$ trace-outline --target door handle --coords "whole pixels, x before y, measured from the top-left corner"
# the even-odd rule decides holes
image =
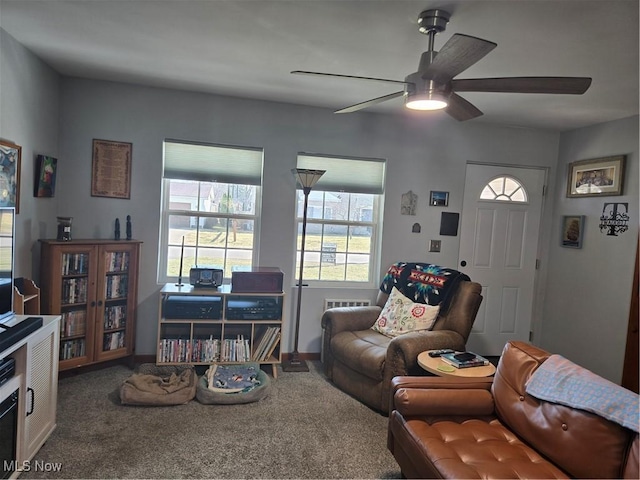
[[[35,394],[34,390],[30,387],[28,387],[27,390],[28,394],[30,394],[31,400],[30,411],[27,412],[26,415],[27,416],[31,415],[33,413],[34,409],[35,398]]]

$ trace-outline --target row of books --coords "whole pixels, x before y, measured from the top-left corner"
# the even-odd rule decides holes
[[[249,340],[242,335],[238,335],[236,339],[225,339],[223,340],[210,338],[208,339],[194,339],[193,342],[188,339],[176,338],[164,338],[159,341],[159,354],[160,362],[167,363],[186,363],[190,362],[205,363],[221,361],[222,362],[246,362],[250,360],[251,356]]]
[[[85,356],[85,339],[76,339],[74,340],[63,341],[60,346],[59,355],[59,360],[66,360],[74,358],[79,357]]]
[[[87,287],[88,281],[87,277],[82,277],[80,278],[72,278],[64,279],[62,283],[62,296],[61,300],[63,304],[68,304],[85,303],[87,300]]]
[[[129,267],[129,252],[107,252],[105,259],[105,266],[107,272],[111,272],[128,271]]]
[[[112,305],[106,307],[104,311],[104,329],[106,330],[124,328],[126,324],[126,315],[127,309],[126,305]]]
[[[86,310],[70,310],[72,311],[63,312],[61,316],[60,329],[60,333],[61,337],[68,337],[80,335],[84,335],[86,331]]]
[[[266,361],[273,353],[280,339],[280,327],[276,326],[272,326],[267,328],[258,342],[251,360],[254,361]]]
[[[80,253],[76,254],[62,254],[62,275],[87,274],[88,270],[89,263],[88,254],[84,253]]]
[[[472,367],[485,366],[490,364],[489,360],[479,355],[472,352],[456,352],[454,353],[450,353],[444,354],[440,357],[444,362],[457,368],[468,368]],[[466,359],[461,359],[460,354],[468,354],[467,356],[473,355],[473,357]]]
[[[107,276],[105,299],[124,298],[127,296],[128,286],[128,275],[111,275]]]
[[[103,351],[107,351],[114,350],[125,347],[125,331],[116,332],[104,334],[103,343]]]

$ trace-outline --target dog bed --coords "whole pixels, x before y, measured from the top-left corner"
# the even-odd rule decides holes
[[[123,382],[120,388],[120,400],[123,405],[141,405],[160,406],[185,404],[195,397],[197,381],[197,375],[192,365],[158,366],[154,364],[141,364],[135,372]]]
[[[223,365],[213,364],[198,381],[196,391],[196,397],[199,402],[205,404],[238,404],[256,402],[263,398],[270,392],[270,379],[257,363],[244,363],[240,364]]]

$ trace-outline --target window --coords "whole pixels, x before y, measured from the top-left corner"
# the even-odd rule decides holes
[[[480,198],[482,200],[490,200],[503,201],[520,202],[522,203],[527,202],[527,194],[520,182],[513,177],[505,176],[503,177],[498,177],[492,180],[486,185],[481,193]]]
[[[182,275],[187,277],[192,266],[207,266],[223,269],[225,278],[229,278],[233,269],[246,269],[254,264],[257,247],[260,189],[262,177],[262,149],[245,148],[167,140],[164,144],[164,157],[161,232],[159,267],[159,282],[174,281],[180,274],[182,245],[184,241],[183,268]]]
[[[378,255],[378,235],[380,223],[380,208],[384,184],[385,161],[377,159],[365,159],[298,154],[297,168],[325,170],[324,174],[312,189],[308,198],[307,223],[303,272],[303,280],[307,281],[371,283]],[[303,190],[297,189],[297,227],[296,278],[299,272],[304,198]]]

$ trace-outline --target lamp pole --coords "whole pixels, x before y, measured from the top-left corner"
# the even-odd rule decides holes
[[[303,280],[306,233],[307,221],[308,199],[312,187],[325,172],[320,170],[294,169],[292,171],[297,177],[303,188],[304,199],[300,257],[299,267],[297,300],[296,317],[294,339],[294,349],[289,359],[283,362],[282,369],[286,372],[307,372],[309,369],[305,361],[300,358],[298,348],[301,307]]]

